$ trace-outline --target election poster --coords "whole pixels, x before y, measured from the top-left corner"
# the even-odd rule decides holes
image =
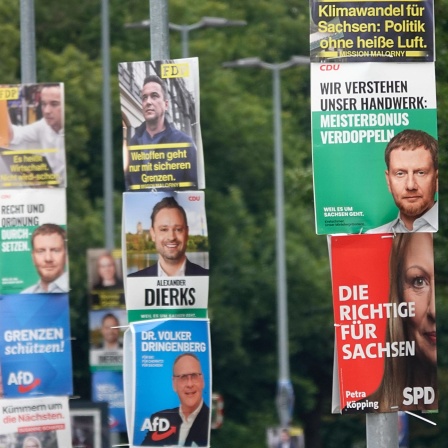
[[[72,395],[72,364],[70,330],[68,294],[40,294],[6,295],[0,297],[0,358],[4,396],[8,398],[23,398],[41,395]]]
[[[98,310],[108,308],[125,309],[124,286],[122,268],[121,249],[111,251],[104,249],[88,249],[87,254],[88,278],[88,284],[91,310]]]
[[[407,63],[346,63],[342,64],[311,64],[312,142],[316,232],[321,234],[378,232],[380,227],[399,219],[399,211],[408,215],[414,213],[411,209],[431,210],[431,218],[427,218],[425,231],[438,231],[437,190],[437,117],[434,63],[412,63],[412,70]],[[396,159],[397,153],[391,152],[388,168],[385,155],[389,143],[394,137],[404,140],[408,148],[414,151],[401,151],[402,158],[391,167],[392,158]],[[412,173],[413,186],[399,187],[398,181],[405,178]],[[430,176],[431,180],[425,187],[420,182],[421,173]],[[432,154],[428,145],[419,143],[421,138],[436,146]],[[407,188],[415,193],[405,196],[401,192]],[[399,232],[404,230],[391,229],[386,232]],[[411,158],[421,153],[417,161]]]
[[[89,312],[90,346],[90,367],[92,371],[101,370],[112,370],[121,371],[123,362],[123,331],[127,324],[127,314],[125,309],[102,309],[104,310],[92,311]]]
[[[266,432],[267,444],[268,448],[290,447],[295,448],[305,448],[305,441],[303,428],[299,427],[291,427],[287,428],[281,427],[269,427]]]
[[[364,413],[410,411],[436,412],[438,408],[436,326],[434,273],[433,238],[431,233],[386,234],[330,236],[332,284],[334,308],[336,364],[333,385],[334,389],[332,411],[344,413]]]
[[[208,319],[156,319],[148,321],[132,323],[125,334],[124,380],[126,420],[128,424],[128,437],[131,447],[142,446],[186,446],[209,447],[211,395],[211,362],[209,324]],[[191,427],[186,431],[181,431],[182,420],[180,412],[191,421]]]
[[[68,292],[69,288],[66,240],[66,194],[65,189],[39,189],[13,189],[0,191],[1,204],[0,209],[0,241],[1,245],[0,256],[0,294],[36,293],[43,292]]]
[[[195,190],[205,188],[203,151],[200,122],[199,69],[197,57],[171,60],[126,62],[118,64],[118,71],[123,130],[123,156],[126,191],[135,191],[151,189],[164,190]]]
[[[154,318],[182,317],[187,318],[204,318],[207,314],[209,275],[208,235],[205,212],[204,192],[198,191],[186,192],[155,192],[123,193],[123,251],[123,267],[126,278],[126,305],[129,321],[144,320]]]
[[[115,445],[111,444],[110,433],[108,426],[108,408],[107,403],[101,402],[95,403],[91,401],[86,401],[77,399],[69,401],[70,410],[72,433],[72,448],[108,448]]]
[[[64,396],[42,396],[37,398],[7,399],[2,400],[0,408],[0,446],[5,447],[21,447],[72,448],[70,419],[68,401],[68,397]]]
[[[109,414],[108,418],[109,428],[110,432],[126,432],[126,426],[124,406],[123,376],[122,372],[106,371],[97,371],[92,373],[92,400],[95,402],[103,402],[108,403]]]
[[[0,189],[30,187],[66,187],[66,170],[64,124],[64,86],[60,83],[45,83],[41,84],[29,84],[0,86]]]
[[[431,62],[435,61],[434,26],[434,5],[432,0],[361,0],[355,1],[333,0],[310,0],[310,53],[312,62]]]

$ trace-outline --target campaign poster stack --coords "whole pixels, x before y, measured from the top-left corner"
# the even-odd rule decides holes
[[[113,432],[126,432],[124,411],[123,378],[123,331],[127,324],[127,317],[125,303],[122,269],[121,250],[89,249],[87,253],[88,282],[89,298],[90,367],[92,374],[92,401],[99,402],[107,402],[109,406],[109,429]]]
[[[313,0],[310,4],[310,31],[312,144],[316,234],[328,235],[332,281],[335,327],[335,351],[332,412],[353,413],[410,411],[436,412],[438,407],[433,235],[438,229],[438,165],[434,27],[434,6],[432,1],[333,1]]]
[[[1,377],[0,399],[2,409],[0,439],[14,445],[33,443],[37,445],[65,447],[71,446],[71,437],[68,398],[73,393],[69,303],[69,288],[67,234],[65,141],[64,136],[64,86],[60,83],[4,85],[0,88],[0,279],[0,355]]]
[[[130,446],[158,446],[179,445],[209,447],[211,409],[211,362],[208,313],[209,266],[208,239],[205,206],[205,183],[203,150],[200,124],[199,69],[197,57],[176,60],[124,62],[118,65],[123,131],[123,164],[126,191],[123,195],[122,246],[125,301],[129,326],[124,335],[125,343],[123,372],[125,387],[125,405],[127,429]],[[192,422],[189,431],[181,431],[182,414]]]

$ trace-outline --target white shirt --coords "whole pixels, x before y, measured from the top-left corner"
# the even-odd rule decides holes
[[[66,187],[66,171],[65,148],[64,131],[63,127],[59,132],[55,132],[47,123],[44,118],[28,125],[20,126],[12,125],[13,131],[13,138],[10,142],[9,149],[53,149],[54,151],[42,153],[44,154],[53,173],[59,175],[60,187]]]
[[[172,275],[171,276],[185,276],[186,263],[186,259],[185,259],[181,267]],[[158,276],[161,277],[166,277],[170,276],[164,271],[160,263],[160,261],[158,261]]]
[[[378,227],[370,230],[366,232],[367,234],[372,233],[403,233],[424,232],[428,232],[432,233],[437,232],[438,228],[438,202],[435,202],[432,208],[428,210],[425,214],[418,218],[414,221],[412,230],[407,229],[407,228],[401,219],[399,214],[397,218],[392,221],[388,223]]]
[[[194,422],[203,405],[203,401],[202,400],[197,409],[191,413],[187,418],[182,412],[181,405],[179,408],[179,413],[182,420],[182,423],[180,427],[178,445],[180,446],[184,446],[185,441]]]
[[[48,285],[48,290],[44,290],[41,284],[40,280],[34,285],[31,286],[22,291],[21,290],[21,294],[46,293],[63,293],[69,291],[69,281],[68,274],[69,273],[65,272],[53,282]]]

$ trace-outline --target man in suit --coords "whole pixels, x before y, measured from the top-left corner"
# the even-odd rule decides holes
[[[159,257],[158,262],[154,265],[143,269],[129,275],[129,277],[164,276],[208,276],[208,270],[194,263],[190,262],[186,256],[186,251],[188,240],[188,228],[186,212],[177,202],[173,197],[166,197],[154,206],[151,216],[151,222],[150,235],[152,240],[155,244]]]
[[[120,328],[119,330],[120,323],[118,319],[114,314],[109,312],[104,315],[102,319],[101,334],[102,334],[103,342],[98,348],[106,350],[122,350],[122,344],[120,340]]]
[[[210,415],[209,407],[204,403],[202,394],[205,384],[200,362],[196,355],[189,353],[183,353],[176,358],[173,365],[173,388],[179,397],[180,407],[164,410],[151,415],[151,422],[163,422],[163,430],[148,431],[141,446],[167,446],[208,447],[209,437]]]
[[[418,130],[405,129],[390,140],[385,151],[385,160],[387,168],[385,172],[387,185],[399,210],[398,216],[394,220],[379,227],[370,230],[366,233],[388,233],[436,232],[438,228],[438,204],[435,200],[435,196],[438,190],[438,141],[424,131]]]
[[[31,238],[32,254],[32,259],[39,276],[39,281],[35,284],[20,292],[26,294],[45,293],[61,293],[69,291],[69,284],[68,274],[66,270],[67,255],[66,238],[66,231],[61,226],[51,223],[46,223],[36,228],[33,233]]]

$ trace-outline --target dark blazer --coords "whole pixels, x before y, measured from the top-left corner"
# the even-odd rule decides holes
[[[145,438],[140,446],[168,446],[175,445],[178,443],[180,428],[182,421],[179,412],[179,407],[171,409],[165,410],[156,413],[151,416],[151,423],[157,417],[167,419],[170,424],[169,428],[164,432],[152,431],[148,431]],[[192,425],[185,441],[184,446],[190,447],[194,442],[196,447],[207,447],[209,438],[209,418],[210,412],[208,407],[204,402],[203,405]]]
[[[187,257],[185,271],[185,276],[209,276],[209,270],[189,261]],[[128,277],[156,277],[158,272],[157,263],[149,267],[143,269],[139,271],[129,274]]]

